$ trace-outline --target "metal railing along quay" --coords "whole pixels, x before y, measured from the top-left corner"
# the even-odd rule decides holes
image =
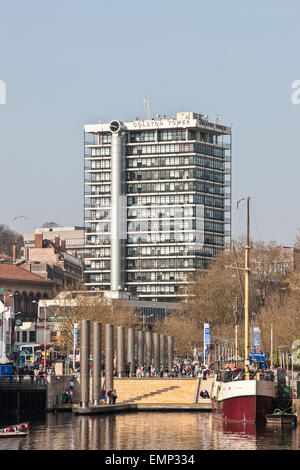
[[[43,387],[47,386],[48,382],[46,378],[45,377],[35,376],[34,377],[15,375],[8,375],[1,377],[0,378],[0,387],[3,386],[20,386],[25,387],[23,386],[33,387],[31,386],[38,387]]]

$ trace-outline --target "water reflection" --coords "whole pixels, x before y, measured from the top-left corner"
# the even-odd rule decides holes
[[[85,416],[76,416],[69,413],[50,413],[31,419],[31,434],[21,440],[22,450],[133,450],[180,450],[262,450],[291,449],[296,450],[300,448],[300,428],[272,426],[266,424],[260,425],[227,423],[214,419],[210,413],[200,412],[134,412],[111,415]],[[20,443],[13,439],[0,442],[0,450],[6,448],[17,449]]]

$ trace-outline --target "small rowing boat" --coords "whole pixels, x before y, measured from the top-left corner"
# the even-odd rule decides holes
[[[20,437],[24,437],[29,434],[29,423],[22,423],[14,425],[13,425],[3,428],[0,429],[0,438],[7,438]]]

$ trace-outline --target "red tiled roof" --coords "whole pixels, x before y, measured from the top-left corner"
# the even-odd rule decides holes
[[[1,279],[20,280],[31,281],[47,283],[48,284],[52,284],[52,282],[47,280],[44,278],[36,274],[26,270],[18,266],[10,264],[1,264],[0,262],[0,281]]]

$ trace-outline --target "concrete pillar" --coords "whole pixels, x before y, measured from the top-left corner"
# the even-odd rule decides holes
[[[153,353],[154,359],[154,366],[157,367],[158,373],[160,370],[160,334],[158,333],[154,333],[153,336],[153,341],[154,355]]]
[[[147,331],[145,336],[145,340],[146,344],[145,343],[146,349],[146,355],[145,353],[146,359],[145,357],[146,366],[148,366],[152,364],[152,349],[153,351],[152,344],[152,333],[151,331]]]
[[[99,405],[100,401],[101,379],[101,322],[94,322],[93,327],[93,362],[92,395],[93,405]]]
[[[113,336],[113,325],[107,324],[105,326],[105,386],[106,396],[109,390],[113,391],[113,372],[114,366],[113,361],[114,357]]]
[[[118,326],[117,329],[117,369],[118,377],[124,377],[125,375],[125,327],[121,326]]]
[[[111,153],[111,277],[110,286],[111,290],[120,290],[122,283],[122,246],[120,232],[120,208],[122,189],[122,168],[123,146],[123,139],[121,129],[121,123],[114,121],[109,124],[112,132]]]
[[[128,332],[128,344],[127,357],[127,361],[130,365],[129,374],[130,377],[133,377],[135,374],[135,329],[129,327]]]
[[[138,332],[138,366],[144,366],[145,361],[144,360],[144,331],[140,330]]]
[[[160,348],[161,364],[161,366],[162,364],[164,371],[167,366],[167,354],[166,345],[166,335],[161,334],[160,337]]]
[[[89,406],[89,373],[90,341],[90,320],[82,320],[80,323],[80,403],[81,407],[85,408]]]
[[[168,357],[168,367],[170,373],[174,363],[174,339],[172,336],[168,336],[167,339]]]

